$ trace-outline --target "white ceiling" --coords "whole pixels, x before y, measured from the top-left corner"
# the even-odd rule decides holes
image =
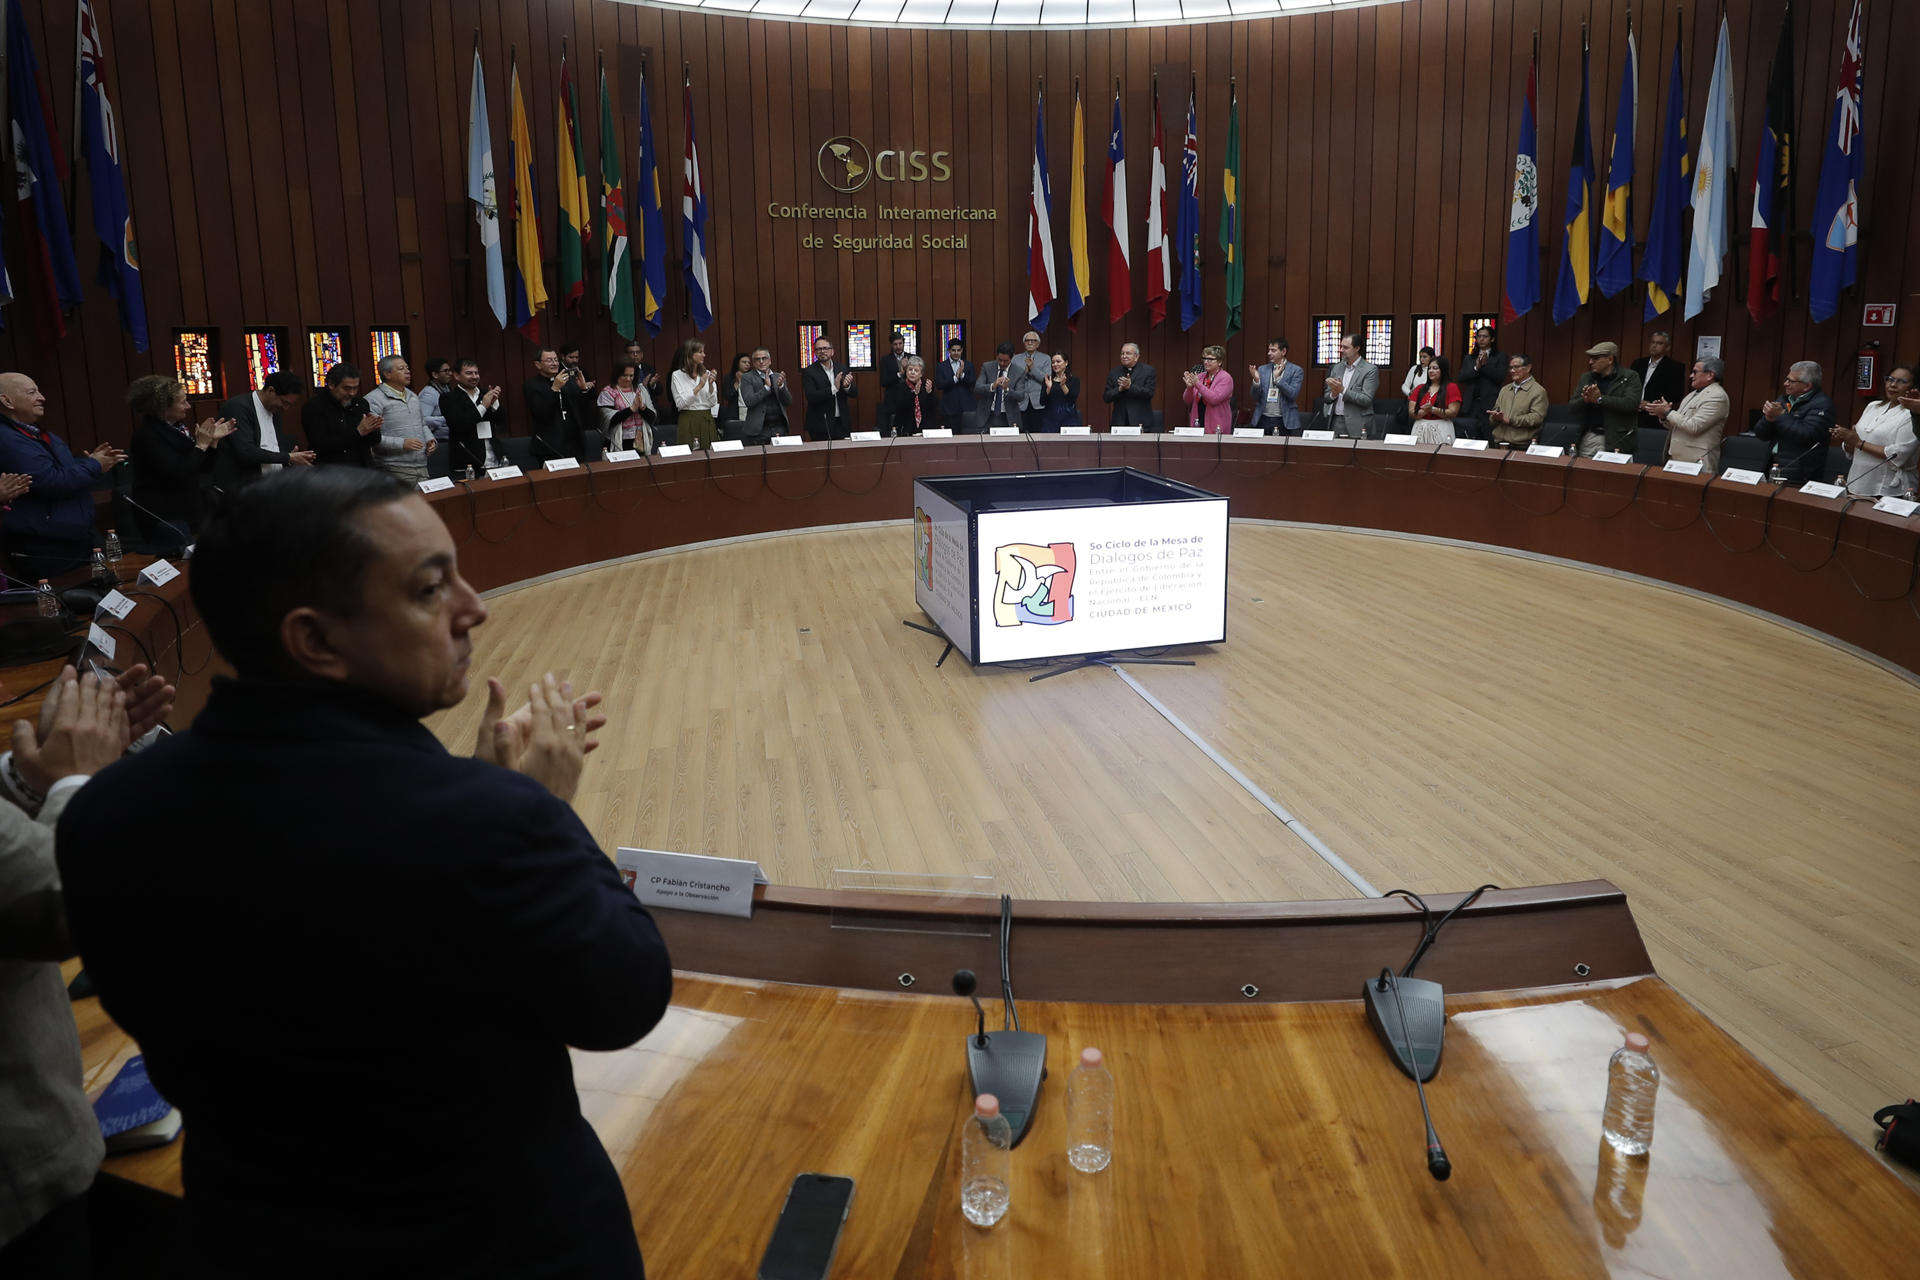
[[[1059,28],[1152,26],[1237,19],[1407,2],[1403,0],[624,0],[665,8],[737,13],[792,20],[914,27],[1055,29]]]

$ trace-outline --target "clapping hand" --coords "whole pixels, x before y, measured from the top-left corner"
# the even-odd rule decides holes
[[[32,479],[30,475],[18,473],[0,475],[0,504],[6,504],[27,492],[31,487]]]
[[[111,444],[101,444],[88,454],[102,469],[109,469],[120,464],[127,456],[124,451]]]
[[[194,431],[196,445],[204,448],[211,447],[227,436],[232,434],[237,427],[235,420],[209,418],[198,424]]]
[[[476,742],[475,757],[524,774],[545,785],[559,800],[572,801],[585,756],[599,745],[592,735],[606,724],[606,717],[587,715],[603,698],[597,691],[573,700],[571,682],[560,681],[550,672],[530,686],[528,702],[510,716],[505,716],[506,692],[500,679],[488,678],[488,701]]]
[[[1597,403],[1600,398],[1600,390],[1598,384],[1588,384],[1582,391],[1582,400],[1586,403]]]
[[[27,784],[43,794],[62,777],[95,774],[122,755],[130,739],[126,692],[116,685],[91,674],[82,681],[71,664],[63,668],[47,693],[38,727],[19,719],[13,725],[12,746],[15,763]]]
[[[357,428],[358,434],[365,436],[378,431],[383,424],[384,420],[383,415],[369,414],[364,416]]]

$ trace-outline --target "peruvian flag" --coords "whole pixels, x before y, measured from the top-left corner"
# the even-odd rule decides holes
[[[1056,279],[1052,239],[1050,186],[1044,143],[1044,122],[1043,95],[1037,95],[1035,142],[1029,215],[1029,322],[1036,332],[1045,332],[1050,314],[1050,306],[1055,297]]]
[[[1166,319],[1167,300],[1171,293],[1171,257],[1166,225],[1167,178],[1164,159],[1165,149],[1164,131],[1156,85],[1154,98],[1152,147],[1147,217],[1147,296],[1151,325],[1158,326]]]
[[[1108,262],[1110,301],[1110,321],[1119,321],[1131,308],[1130,254],[1126,202],[1126,170],[1120,97],[1116,87],[1113,103],[1103,215],[1110,232]]]

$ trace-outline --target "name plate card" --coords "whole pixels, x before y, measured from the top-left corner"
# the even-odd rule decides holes
[[[954,434],[953,429],[949,428],[925,428],[922,433],[923,438],[951,438]]]
[[[96,607],[96,613],[105,612],[119,620],[123,620],[135,609],[135,601],[122,594],[116,589],[112,589],[104,596]]]
[[[804,443],[803,437],[796,434],[783,434],[772,437],[771,443],[775,446],[785,447],[796,446]]]
[[[1232,434],[1237,438],[1256,437],[1264,437],[1267,433],[1260,427],[1235,427]]]
[[[551,473],[580,468],[580,464],[577,458],[569,457],[547,460],[544,465],[547,472]]]
[[[1665,463],[1663,470],[1672,473],[1694,476],[1700,475],[1703,469],[1703,464],[1699,461],[1685,461],[1671,460]]]
[[[1109,434],[1120,436],[1138,436],[1142,435],[1142,427],[1138,424],[1111,425]]]
[[[1411,445],[1417,443],[1417,437],[1411,433],[1388,433],[1383,437],[1383,442],[1390,445]]]
[[[516,464],[488,469],[487,475],[490,480],[499,481],[520,477],[524,474],[521,468]]]
[[[1838,498],[1844,495],[1845,489],[1840,485],[1815,481],[1809,481],[1802,484],[1800,492],[1812,495],[1829,498]]]
[[[1562,446],[1548,446],[1535,443],[1528,446],[1527,453],[1531,456],[1557,458],[1562,457],[1565,451]]]
[[[1092,434],[1092,427],[1085,425],[1068,425],[1061,428],[1060,434],[1074,436],[1088,436]]]
[[[1489,441],[1480,439],[1471,439],[1457,438],[1450,443],[1452,448],[1475,451],[1486,451],[1489,447]]]
[[[439,477],[420,481],[417,487],[422,494],[429,494],[454,489],[454,481],[449,477]]]
[[[989,436],[1003,437],[1017,436],[1021,434],[1021,429],[1013,426],[993,426],[988,429]]]
[[[1335,432],[1327,429],[1307,429],[1302,432],[1301,439],[1306,440],[1331,441],[1336,438]]]
[[[663,445],[658,451],[659,456],[664,458],[675,457],[685,457],[690,455],[692,451],[691,445],[685,444]]]
[[[1762,472],[1748,469],[1728,468],[1720,474],[1720,479],[1729,482],[1753,486],[1759,485],[1766,478]]]
[[[757,862],[622,847],[617,850],[616,864],[622,879],[646,905],[747,918],[751,917],[754,886],[768,883]]]
[[[1203,428],[1192,426],[1178,426],[1173,429],[1173,434],[1177,436],[1202,436],[1206,434]]]
[[[1903,518],[1910,517],[1920,508],[1920,504],[1912,500],[1903,499],[1889,495],[1881,497],[1874,505],[1874,510],[1896,515]]]
[[[855,431],[851,433],[850,439],[856,441],[878,441],[881,437],[880,433],[876,430],[871,431]]]
[[[744,447],[744,442],[739,440],[714,440],[709,447],[710,453],[742,451]]]
[[[88,643],[100,652],[109,661],[113,661],[115,654],[115,641],[97,622],[89,625],[88,636]]]
[[[139,579],[157,587],[164,585],[179,576],[179,570],[162,558],[154,562],[141,570],[138,575]]]
[[[1631,464],[1633,460],[1631,455],[1627,453],[1611,451],[1602,451],[1593,456],[1593,461],[1619,465]]]
[[[606,452],[603,456],[603,461],[610,462],[618,462],[637,461],[641,456],[637,450],[627,449]]]

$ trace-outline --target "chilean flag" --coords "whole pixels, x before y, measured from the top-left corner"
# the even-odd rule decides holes
[[[1126,199],[1126,170],[1120,97],[1116,89],[1113,101],[1103,218],[1110,231],[1107,274],[1109,278],[1110,302],[1110,321],[1117,321],[1130,311],[1131,301],[1130,254]]]
[[[1165,139],[1157,87],[1154,98],[1150,182],[1147,216],[1148,261],[1147,266],[1147,296],[1151,326],[1165,322],[1168,298],[1172,292],[1171,261],[1167,231],[1167,179],[1164,159]]]
[[[1035,331],[1044,332],[1049,321],[1051,304],[1055,298],[1056,278],[1052,240],[1050,187],[1044,143],[1043,95],[1036,95],[1035,144],[1029,214],[1029,321]]]

